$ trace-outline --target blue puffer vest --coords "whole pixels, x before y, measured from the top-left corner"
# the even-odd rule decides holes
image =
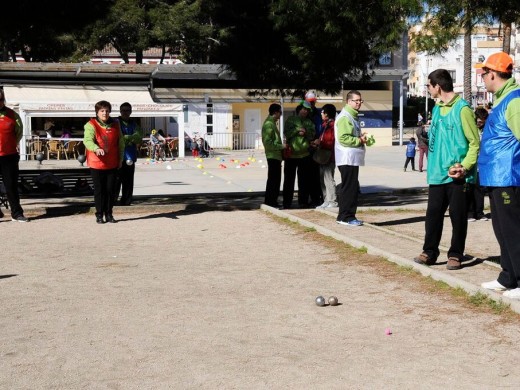
[[[507,95],[503,99],[497,106],[493,108],[486,122],[482,136],[480,152],[478,160],[478,166],[480,178],[480,182],[481,186],[497,187],[520,186],[520,143],[509,128],[505,119],[505,115],[508,104],[512,99],[520,97],[520,89],[512,91]]]

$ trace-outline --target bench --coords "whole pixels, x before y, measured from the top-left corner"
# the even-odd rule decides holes
[[[93,195],[93,184],[89,168],[73,168],[71,169],[56,169],[44,170],[40,169],[28,170],[20,170],[19,173],[18,187],[21,198],[46,197],[59,197],[76,196]]]

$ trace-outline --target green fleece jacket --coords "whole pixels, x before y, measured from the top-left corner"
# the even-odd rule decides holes
[[[279,130],[277,127],[276,122],[272,116],[268,116],[265,121],[262,127],[262,141],[267,160],[270,159],[282,160],[282,156],[283,144]]]
[[[360,139],[360,134],[356,134],[354,124],[350,121],[348,117],[343,116],[336,121],[337,133],[337,139],[340,144],[345,147],[358,147],[362,146]],[[343,108],[356,120],[358,120],[358,112],[349,105],[347,105]]]
[[[287,144],[292,148],[292,154],[291,158],[302,158],[310,155],[309,149],[311,140],[315,139],[315,127],[313,122],[307,118],[303,118],[297,115],[288,118],[285,123],[284,134]],[[300,128],[304,128],[306,130],[304,135],[299,135]]]

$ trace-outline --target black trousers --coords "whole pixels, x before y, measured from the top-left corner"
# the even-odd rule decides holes
[[[90,170],[94,188],[94,199],[97,217],[101,217],[104,215],[112,215],[113,206],[114,206],[116,179],[117,179],[118,169],[103,170],[90,168]]]
[[[500,247],[500,263],[502,270],[499,275],[498,282],[504,286],[510,288],[516,288],[520,286],[520,187],[488,187],[492,217],[492,224],[494,232]]]
[[[20,158],[19,154],[12,154],[14,155],[0,156],[0,170],[5,188],[12,218],[16,218],[23,215],[23,210],[20,204],[20,200],[18,188],[19,168],[19,162]]]
[[[321,205],[324,201],[321,185],[320,165],[312,159],[312,153],[311,155],[309,166],[310,173],[309,182],[309,192],[311,205],[312,204],[316,206]]]
[[[265,196],[264,204],[275,207],[278,205],[278,199],[280,191],[281,179],[281,165],[282,161],[275,159],[267,159],[268,169],[268,173],[266,185]]]
[[[284,172],[283,195],[283,206],[286,208],[290,208],[294,197],[294,190],[296,174],[298,178],[298,204],[301,206],[307,206],[309,197],[309,174],[310,156],[300,158],[289,158],[284,161]]]
[[[470,187],[470,190],[468,194],[468,218],[472,218],[479,219],[484,216],[484,204],[485,188],[480,186],[479,181],[478,171],[477,170],[476,184],[472,184]]]
[[[118,171],[116,182],[115,193],[114,191],[115,196],[114,200],[116,203],[121,190],[121,195],[120,204],[126,206],[132,203],[134,183],[135,163],[131,165],[128,165],[124,162],[122,166]]]
[[[404,169],[406,169],[408,165],[409,162],[411,162],[412,170],[415,170],[415,157],[407,157],[405,162]]]
[[[342,165],[338,167],[341,177],[341,182],[339,186],[338,202],[339,210],[337,220],[347,222],[356,219],[356,214],[357,210],[360,185],[359,184],[359,166]]]
[[[436,258],[440,255],[439,246],[443,229],[444,215],[449,206],[449,215],[452,226],[452,231],[451,244],[448,253],[448,257],[455,257],[462,261],[464,254],[468,223],[467,218],[467,193],[468,185],[462,180],[458,180],[447,184],[437,185],[430,185],[429,190],[425,226],[426,233],[424,241],[423,250],[429,257]]]

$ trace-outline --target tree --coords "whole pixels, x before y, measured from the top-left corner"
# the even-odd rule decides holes
[[[511,29],[512,23],[516,23],[520,22],[520,9],[518,5],[518,0],[489,0],[490,13],[495,16],[502,23],[504,28],[503,51],[509,54],[511,51],[510,42],[511,44]]]
[[[417,16],[421,9],[421,2],[413,0],[375,0],[370,2],[327,0],[260,0],[240,3],[230,0],[215,2],[214,20],[221,44],[216,49],[218,59],[227,64],[243,80],[261,81],[268,87],[277,83],[291,81],[301,89],[314,88],[334,93],[340,90],[345,79],[367,78],[372,74],[373,68],[380,55],[398,48],[407,29],[407,16]]]
[[[21,53],[26,62],[58,62],[68,57],[75,49],[74,33],[81,30],[84,26],[90,23],[102,14],[102,10],[113,2],[109,0],[86,0],[79,2],[72,7],[70,1],[60,0],[49,2],[36,2],[29,0],[12,1],[2,5],[3,20],[0,26],[0,41],[1,61],[11,61],[15,62],[17,53]]]
[[[426,7],[425,14],[422,21],[423,27],[418,34],[412,36],[412,45],[415,51],[425,51],[430,54],[435,54],[442,53],[448,50],[449,46],[462,34],[464,35],[464,80],[463,85],[464,96],[467,100],[471,100],[472,93],[471,86],[472,62],[471,51],[471,37],[474,27],[478,24],[487,23],[491,23],[491,17],[488,12],[486,0],[462,0],[458,2],[447,2],[443,0],[430,0],[425,3]]]

